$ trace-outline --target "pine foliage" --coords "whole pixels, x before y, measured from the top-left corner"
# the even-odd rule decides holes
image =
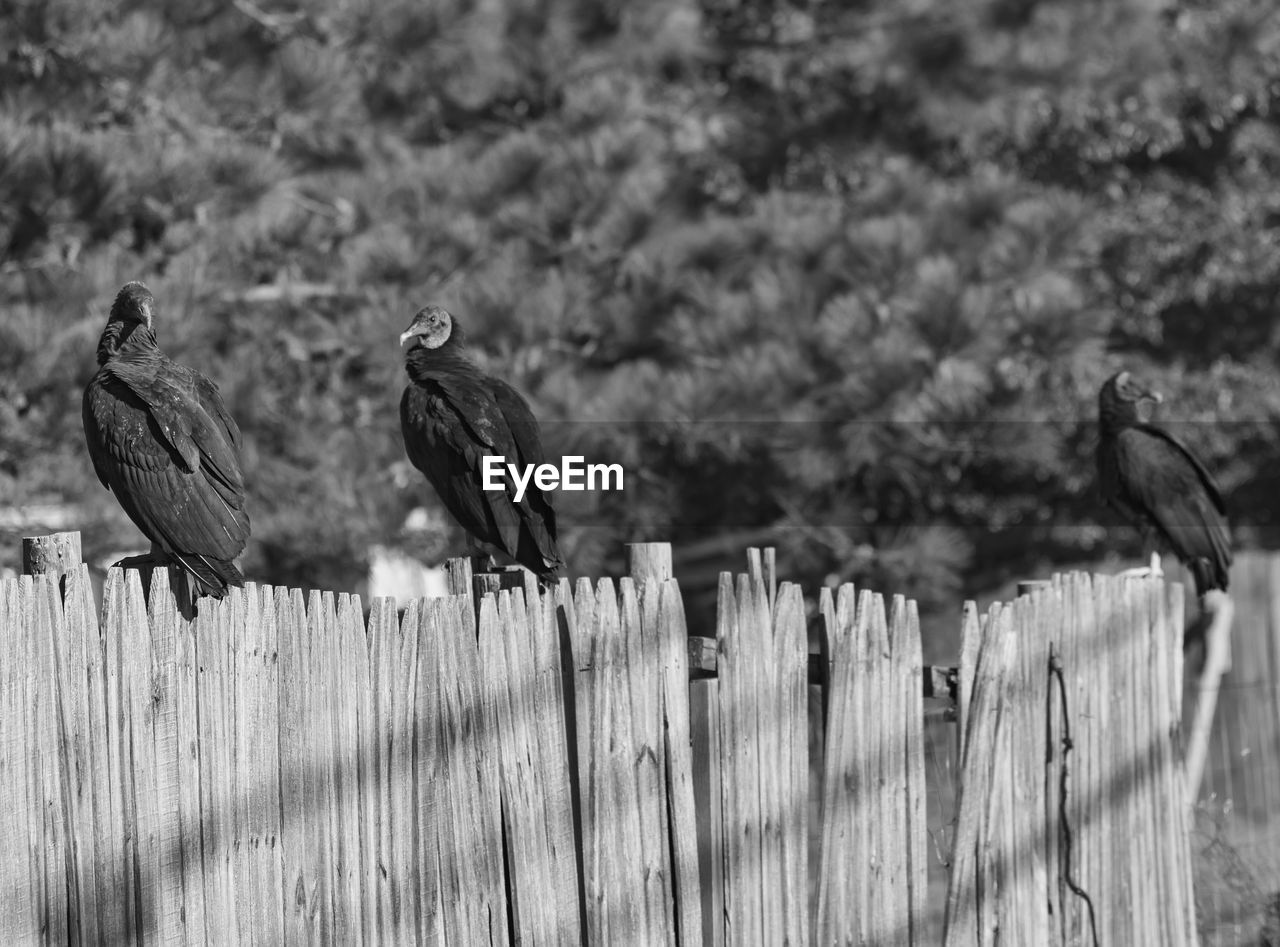
[[[245,571],[266,581],[351,588],[369,546],[395,540],[409,510],[436,501],[403,459],[394,410],[403,381],[395,335],[427,300],[458,312],[482,361],[529,394],[552,449],[626,466],[625,495],[563,495],[565,546],[575,572],[595,573],[622,539],[670,539],[716,566],[744,540],[780,544],[788,574],[866,580],[941,605],[965,589],[1097,554],[1105,547],[1092,491],[1091,426],[1097,384],[1122,362],[1158,381],[1187,422],[1187,435],[1243,503],[1242,539],[1263,542],[1274,504],[1277,333],[1280,14],[1261,0],[1155,7],[1137,0],[1084,6],[1046,0],[924,1],[733,0],[445,2],[77,3],[19,0],[0,9],[0,487],[12,503],[86,503],[99,552],[136,546],[135,534],[96,483],[80,445],[78,401],[110,295],[126,279],[147,279],[161,303],[161,344],[217,379],[245,431],[254,531]]]

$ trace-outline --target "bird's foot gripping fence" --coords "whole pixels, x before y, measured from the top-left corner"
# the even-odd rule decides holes
[[[110,570],[98,609],[85,566],[0,582],[0,886],[0,943],[236,942],[303,943],[637,943],[1194,943],[1187,805],[1177,738],[1180,600],[1159,581],[1068,575],[983,615],[966,607],[959,667],[925,668],[914,602],[845,586],[806,597],[795,583],[776,581],[773,556],[752,551],[745,575],[721,575],[715,627],[689,629],[666,545],[633,546],[632,576],[541,588],[522,574],[472,577],[465,559],[450,563],[451,596],[405,602],[375,598],[366,614],[358,596],[246,585],[184,617],[173,602],[171,570],[156,569],[146,596],[137,571]],[[928,834],[950,841],[931,854]]]

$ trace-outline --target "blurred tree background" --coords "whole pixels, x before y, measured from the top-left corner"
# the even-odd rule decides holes
[[[1280,178],[1280,14],[1272,1],[1032,0],[652,0],[316,0],[312,2],[0,1],[0,497],[6,505],[76,504],[89,555],[137,550],[142,540],[95,479],[82,445],[79,400],[113,293],[126,279],[143,278],[158,295],[161,345],[217,380],[245,432],[254,534],[243,565],[256,580],[358,591],[371,544],[393,542],[430,562],[462,547],[423,479],[404,460],[396,410],[404,378],[395,336],[421,304],[438,301],[459,315],[482,362],[528,394],[552,448],[627,467],[625,495],[561,494],[564,544],[575,574],[619,569],[622,540],[672,539],[686,584],[703,589],[751,543],[776,543],[788,577],[856,579],[952,613],[959,595],[1137,545],[1130,531],[1108,530],[1093,493],[1092,428],[1098,384],[1122,364],[1151,378],[1230,496],[1239,544],[1265,544],[1277,503]],[[434,529],[404,532],[406,514],[421,505]]]

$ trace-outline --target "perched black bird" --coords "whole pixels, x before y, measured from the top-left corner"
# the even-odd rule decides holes
[[[531,480],[518,503],[510,477],[503,477],[504,491],[483,490],[483,457],[495,454],[522,468],[545,462],[538,427],[526,401],[507,383],[482,373],[466,354],[464,336],[456,320],[445,309],[432,305],[419,311],[399,341],[412,343],[406,355],[406,369],[411,381],[404,391],[400,410],[402,431],[409,459],[428,479],[451,514],[474,539],[492,546],[536,574],[545,582],[554,581],[564,566],[557,544],[555,514],[549,498]]]
[[[151,541],[154,560],[177,562],[192,579],[192,599],[204,594],[222,598],[230,585],[242,586],[245,580],[233,561],[242,551],[250,533],[240,458],[240,431],[226,410],[216,386],[199,371],[174,363],[159,349],[153,329],[155,298],[142,282],[129,282],[117,294],[96,351],[99,368],[83,394],[83,423],[89,452],[100,481],[113,492],[132,521]]]
[[[1144,419],[1143,406],[1162,402],[1160,395],[1136,382],[1128,371],[1122,371],[1106,381],[1099,394],[1100,437],[1097,450],[1098,472],[1103,499],[1145,534],[1172,551],[1194,577],[1198,597],[1214,589],[1226,591],[1232,552],[1224,502],[1210,473],[1189,449],[1168,432]]]

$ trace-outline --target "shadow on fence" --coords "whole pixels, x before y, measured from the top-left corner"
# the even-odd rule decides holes
[[[374,599],[366,619],[358,597],[249,585],[183,619],[162,569],[145,597],[138,572],[112,570],[98,621],[84,568],[0,584],[0,850],[0,943],[240,942],[249,943],[933,943],[927,796],[924,695],[937,676],[922,666],[915,603],[845,586],[817,597],[823,655],[809,655],[807,605],[798,585],[773,581],[769,558],[752,551],[747,575],[721,577],[715,646],[690,638],[666,547],[636,547],[632,577],[539,590],[534,586],[408,602]],[[1181,591],[1157,581],[1071,574],[982,616],[967,607],[953,713],[959,724],[958,813],[949,850],[945,943],[1194,943],[1189,818],[1179,748]],[[714,677],[699,676],[694,655],[714,653]],[[821,770],[810,765],[810,735],[821,730]],[[457,588],[471,588],[469,571],[456,567]]]

